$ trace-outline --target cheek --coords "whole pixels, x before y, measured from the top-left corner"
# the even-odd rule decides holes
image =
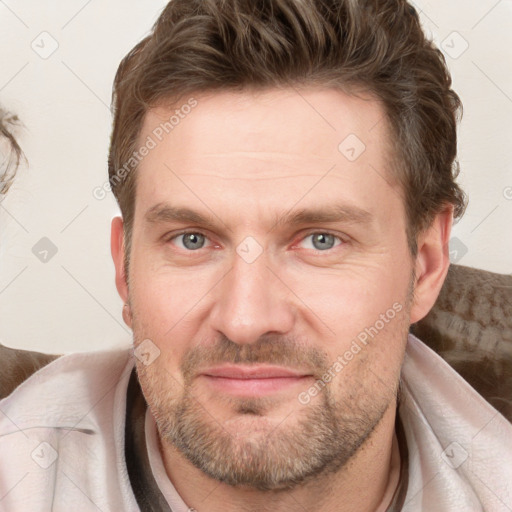
[[[409,276],[402,266],[394,269],[392,265],[384,266],[366,266],[347,268],[334,272],[316,271],[288,277],[291,287],[303,304],[302,308],[304,315],[316,329],[337,340],[346,342],[353,339],[363,330],[378,323],[378,328],[382,324],[382,314],[386,323],[386,330],[392,324],[403,321],[409,284]]]
[[[171,268],[161,264],[153,264],[150,257],[141,260],[141,264],[135,260],[131,272],[130,289],[130,296],[136,310],[141,315],[147,320],[151,320],[151,326],[161,335],[174,328],[189,316],[193,316],[211,287],[211,276],[196,269],[178,268]]]
[[[171,370],[176,366],[175,362],[180,361],[183,348],[179,341],[187,336],[186,330],[190,328],[187,322],[187,316],[193,308],[193,301],[196,300],[193,283],[182,279],[171,279],[167,276],[151,269],[151,265],[141,265],[133,264],[130,285],[130,298],[133,315],[133,331],[136,344],[148,339],[157,346],[160,353],[156,366],[161,366]]]
[[[391,399],[396,389],[409,325],[407,298],[409,279],[405,266],[389,264],[385,266],[367,266],[360,268],[345,269],[336,275],[317,273],[312,280],[303,275],[297,282],[299,295],[308,308],[304,308],[303,318],[309,318],[308,330],[327,353],[332,373],[337,376],[333,379],[333,391],[343,395],[343,387],[353,388],[347,382],[353,382],[356,387],[365,383],[364,388]],[[387,267],[387,272],[382,269]]]

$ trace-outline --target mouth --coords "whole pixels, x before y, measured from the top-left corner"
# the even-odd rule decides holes
[[[223,365],[203,370],[199,376],[206,381],[210,388],[216,391],[236,396],[252,397],[261,396],[288,390],[303,384],[308,379],[313,375],[288,368],[270,365]]]

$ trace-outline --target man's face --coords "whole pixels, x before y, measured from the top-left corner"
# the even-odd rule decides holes
[[[233,485],[248,485],[260,489],[290,488],[312,476],[339,469],[359,450],[383,416],[393,408],[409,323],[410,286],[413,263],[407,245],[404,206],[398,186],[392,185],[386,123],[380,103],[329,90],[222,93],[196,97],[197,105],[159,142],[154,131],[175,113],[176,106],[148,111],[140,138],[141,146],[150,136],[158,143],[139,164],[130,266],[129,294],[135,343],[149,352],[149,359],[136,362],[141,386],[158,426],[162,440],[211,477]]]

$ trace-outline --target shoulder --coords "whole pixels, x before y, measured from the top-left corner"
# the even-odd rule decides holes
[[[438,299],[431,311],[423,320],[411,326],[411,332],[419,338],[446,361],[489,402],[512,422],[512,275],[498,274],[478,269],[452,264]]]
[[[70,354],[57,358],[35,372],[0,402],[0,496],[5,496],[5,506],[10,506],[9,510],[51,510],[55,505],[53,498],[62,506],[80,503],[85,494],[100,510],[137,510],[129,482],[124,461],[124,432],[127,386],[134,364],[132,350],[127,348],[121,350]]]
[[[461,510],[496,510],[501,510],[500,503],[512,503],[512,490],[509,484],[512,480],[512,425],[444,360],[414,336],[410,335],[403,367],[399,409],[409,451],[409,488],[407,501],[411,507],[406,510],[419,510],[424,503],[437,503],[437,510],[451,510],[454,502],[459,503]]]
[[[53,424],[63,426],[61,416],[66,418],[65,423],[70,421],[73,416],[79,417],[94,401],[106,396],[109,391],[113,392],[133,366],[132,350],[127,348],[110,351],[103,351],[69,354],[51,360],[18,385],[11,393],[0,401],[0,409],[3,413],[4,422],[0,417],[0,433],[2,433],[2,424],[6,425],[5,417],[14,417],[28,428],[27,422]]]
[[[5,346],[0,343],[0,399],[8,395],[19,385],[31,375],[41,368],[57,358],[59,356],[37,352],[11,348]]]

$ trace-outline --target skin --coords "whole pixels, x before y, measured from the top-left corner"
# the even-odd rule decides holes
[[[450,264],[447,250],[453,211],[448,206],[418,238],[418,256],[413,260],[407,244],[405,212],[401,193],[389,170],[388,131],[382,106],[373,98],[324,89],[227,92],[196,96],[199,105],[141,161],[138,172],[129,275],[124,267],[123,219],[112,221],[112,248],[118,292],[126,304],[124,319],[133,330],[135,346],[148,339],[161,352],[149,366],[136,361],[142,389],[159,427],[162,455],[168,476],[187,505],[201,511],[274,510],[354,511],[385,511],[398,482],[399,459],[395,436],[396,393],[409,325],[425,316],[435,302]],[[210,440],[223,439],[228,449],[213,451],[213,466],[233,465],[243,473],[261,456],[279,468],[288,456],[300,465],[326,443],[340,464],[330,461],[295,483],[237,484],[221,481],[196,465],[175,440],[175,414],[180,405],[188,404],[193,433],[203,426]],[[219,387],[218,380],[200,374],[207,367],[236,357],[243,358],[239,365],[276,364],[298,371],[303,377],[260,397],[257,379],[254,390]],[[298,400],[346,350],[364,329],[375,324],[395,303],[401,310],[306,405]],[[163,105],[148,112],[139,138],[142,143],[174,110]],[[367,148],[355,161],[349,161],[337,147],[350,134],[356,134]],[[210,220],[171,218],[162,214],[162,205],[192,210]],[[315,433],[328,421],[340,430],[334,438],[315,446]],[[205,246],[196,250],[186,249],[181,230],[205,235]],[[291,219],[297,212],[336,212],[336,206],[344,207],[344,215],[336,219],[307,216]],[[313,245],[313,234],[334,234],[325,245]],[[259,256],[249,264],[241,255],[255,255]],[[332,405],[331,415],[321,416]],[[356,438],[345,431],[351,426]]]

